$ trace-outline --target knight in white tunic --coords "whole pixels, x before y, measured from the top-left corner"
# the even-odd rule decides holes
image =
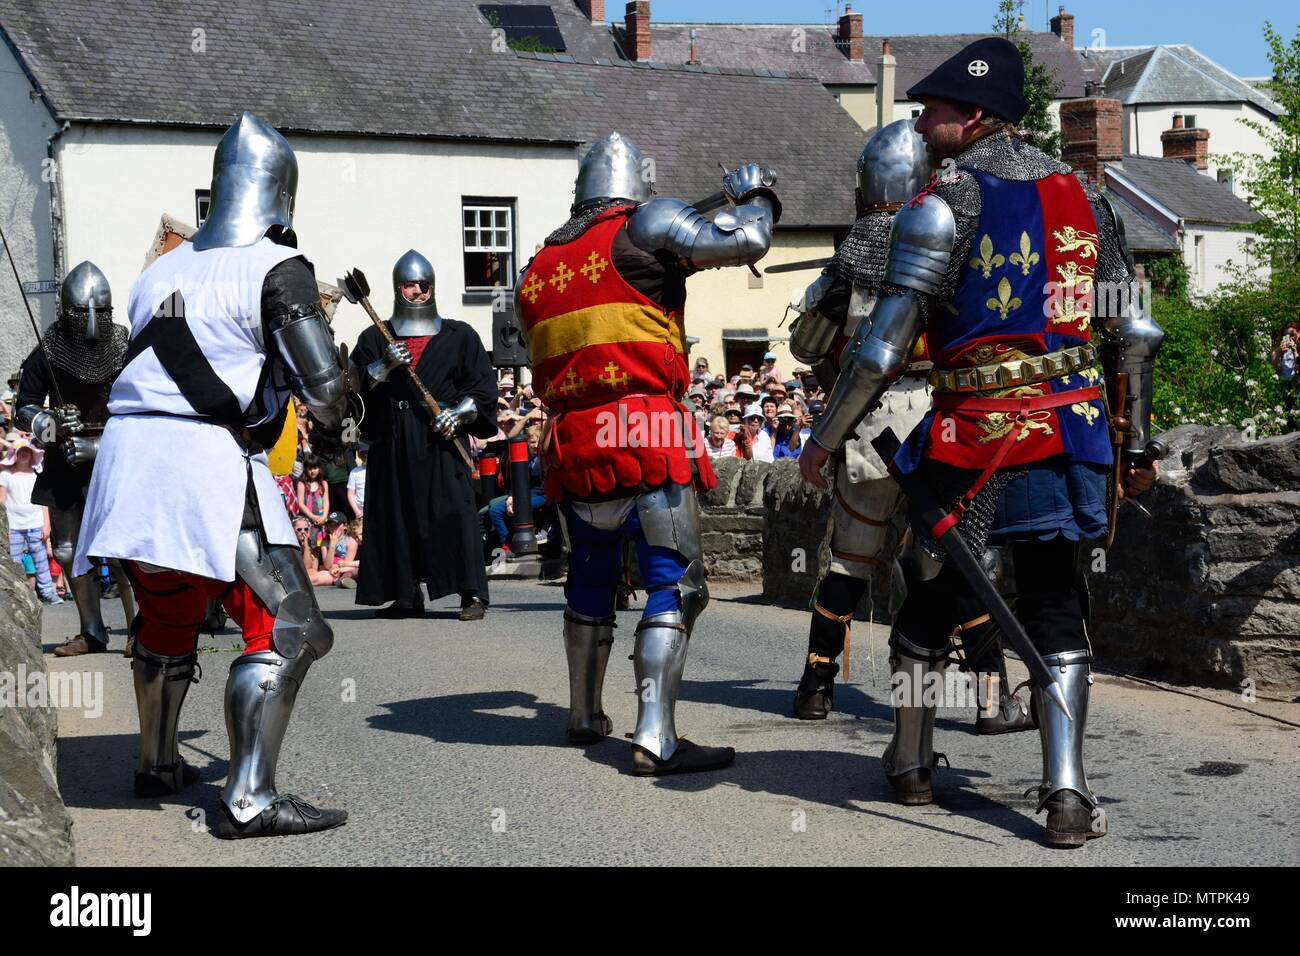
[[[129,297],[131,338],[122,372],[114,385],[73,572],[82,573],[92,558],[121,558],[131,576],[140,609],[131,627],[135,640],[133,672],[142,733],[135,794],[146,797],[175,792],[198,778],[179,756],[176,736],[181,707],[196,672],[196,644],[207,601],[219,599],[243,632],[246,650],[232,665],[224,700],[232,756],[215,835],[236,838],[311,832],[343,824],[346,811],[321,809],[275,788],[276,761],[298,689],[311,664],[330,650],[333,638],[316,602],[292,528],[267,463],[267,452],[284,425],[291,393],[307,402],[322,440],[341,433],[346,406],[343,372],[309,262],[297,252],[291,225],[298,164],[289,143],[262,119],[245,112],[223,137],[215,154],[210,214],[193,239],[156,260],[135,282]]]

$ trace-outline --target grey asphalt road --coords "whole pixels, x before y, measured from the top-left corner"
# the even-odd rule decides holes
[[[341,589],[318,592],[338,641],[305,682],[278,768],[280,788],[351,812],[347,827],[305,837],[223,843],[207,832],[226,774],[228,749],[221,708],[225,673],[241,641],[233,629],[201,641],[203,678],[191,691],[180,725],[183,756],[203,771],[202,783],[175,797],[139,801],[130,794],[138,726],[128,663],[115,654],[49,661],[52,669],[103,674],[102,715],[60,709],[59,782],[73,818],[78,861],[84,865],[259,864],[997,864],[1130,866],[1300,863],[1291,810],[1300,769],[1297,728],[1226,706],[1241,701],[1227,692],[1189,689],[1207,701],[1102,673],[1097,681],[1088,731],[1088,766],[1110,821],[1110,835],[1076,851],[1049,850],[1040,844],[1041,823],[1024,791],[1040,780],[1037,734],[974,737],[972,711],[942,710],[935,742],[952,764],[937,773],[935,806],[908,809],[892,802],[879,762],[891,729],[884,628],[855,624],[852,683],[837,687],[836,712],[824,723],[797,722],[788,712],[806,641],[807,612],[764,606],[747,586],[719,585],[697,627],[678,711],[679,731],[701,743],[733,745],[739,752],[734,767],[714,774],[654,779],[627,776],[628,743],[636,712],[630,654],[636,612],[622,613],[605,692],[616,735],[585,750],[564,745],[567,682],[559,634],[563,595],[558,585],[518,582],[493,584],[494,605],[483,622],[458,623],[452,601],[439,602],[423,621],[378,622]],[[76,628],[75,609],[69,604],[46,611],[43,635],[47,652]],[[1300,723],[1300,705],[1262,702],[1257,707]],[[114,650],[122,647],[120,606],[113,602]]]

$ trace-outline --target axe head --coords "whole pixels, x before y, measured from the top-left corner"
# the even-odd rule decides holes
[[[349,301],[355,304],[364,299],[368,299],[370,288],[365,276],[359,269],[353,269],[346,274],[340,282],[345,296]]]

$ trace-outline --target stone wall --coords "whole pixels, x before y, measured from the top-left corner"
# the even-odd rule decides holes
[[[1248,678],[1259,688],[1300,689],[1300,433],[1245,443],[1233,429],[1184,426],[1162,436],[1172,447],[1159,484],[1142,499],[1153,515],[1149,519],[1133,507],[1121,507],[1116,546],[1108,556],[1104,573],[1093,575],[1096,649],[1103,661],[1139,669],[1165,679],[1238,686]]]
[[[1300,690],[1300,433],[1245,444],[1234,429],[1186,426],[1163,435],[1172,448],[1159,484],[1142,499],[1152,518],[1129,506],[1121,507],[1116,547],[1105,558],[1105,567],[1092,573],[1095,649],[1105,665],[1142,672],[1161,679],[1236,686],[1250,678],[1259,689]],[[761,572],[763,601],[791,607],[806,607],[816,579],[818,549],[825,532],[831,497],[801,481],[795,460],[770,464],[730,460],[715,464],[720,485],[702,500],[705,556],[713,579],[752,579]],[[882,568],[858,611],[858,619],[887,620],[889,579]]]
[[[0,781],[0,866],[73,864],[71,821],[58,789],[55,759],[58,714],[49,707],[11,706],[26,703],[26,685],[15,683],[20,675],[44,675],[46,671],[40,644],[40,605],[17,564],[9,560],[7,551],[0,560]],[[8,527],[4,509],[0,507],[0,542],[8,543]]]
[[[797,461],[788,459],[773,463],[729,459],[713,461],[719,485],[701,500],[703,549],[711,580],[756,580],[761,575],[763,601],[793,607],[806,607],[817,579],[818,552],[825,533],[832,499],[829,492],[814,488],[801,479]],[[868,616],[875,595],[875,618],[880,619],[886,602],[881,599],[889,584],[887,570],[878,575],[859,609],[859,620]]]

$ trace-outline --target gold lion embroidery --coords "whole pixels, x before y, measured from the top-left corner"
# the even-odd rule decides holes
[[[985,433],[977,439],[982,445],[1005,438],[1017,424],[1016,415],[1002,412],[992,412],[985,415],[985,421],[977,422],[978,427]],[[1018,442],[1023,441],[1035,430],[1040,431],[1046,436],[1054,434],[1054,430],[1049,423],[1052,412],[1044,410],[1032,413],[1021,423],[1021,430],[1014,440]]]
[[[970,261],[970,268],[981,269],[983,278],[987,279],[991,278],[992,270],[1002,265],[1006,261],[1001,254],[995,254],[991,237],[986,233],[979,242],[979,256]]]
[[[986,307],[999,313],[1001,319],[1005,320],[1010,311],[1020,307],[1022,303],[1021,299],[1012,295],[1011,284],[1005,276],[1000,279],[997,288],[997,296],[989,298],[986,302]]]
[[[1095,234],[1066,225],[1062,230],[1053,230],[1053,236],[1061,244],[1056,247],[1057,252],[1079,253],[1080,258],[1091,258],[1095,260],[1097,256],[1098,238]]]
[[[1060,280],[1057,291],[1059,295],[1058,306],[1051,320],[1052,324],[1067,324],[1078,323],[1078,331],[1086,331],[1090,322],[1095,269],[1084,267],[1073,261],[1067,261],[1055,267]]]
[[[1040,258],[1038,253],[1032,251],[1031,242],[1028,232],[1022,232],[1020,243],[1020,251],[1012,254],[1009,258],[1009,262],[1013,265],[1020,265],[1024,276],[1028,276],[1033,265],[1037,264]]]

